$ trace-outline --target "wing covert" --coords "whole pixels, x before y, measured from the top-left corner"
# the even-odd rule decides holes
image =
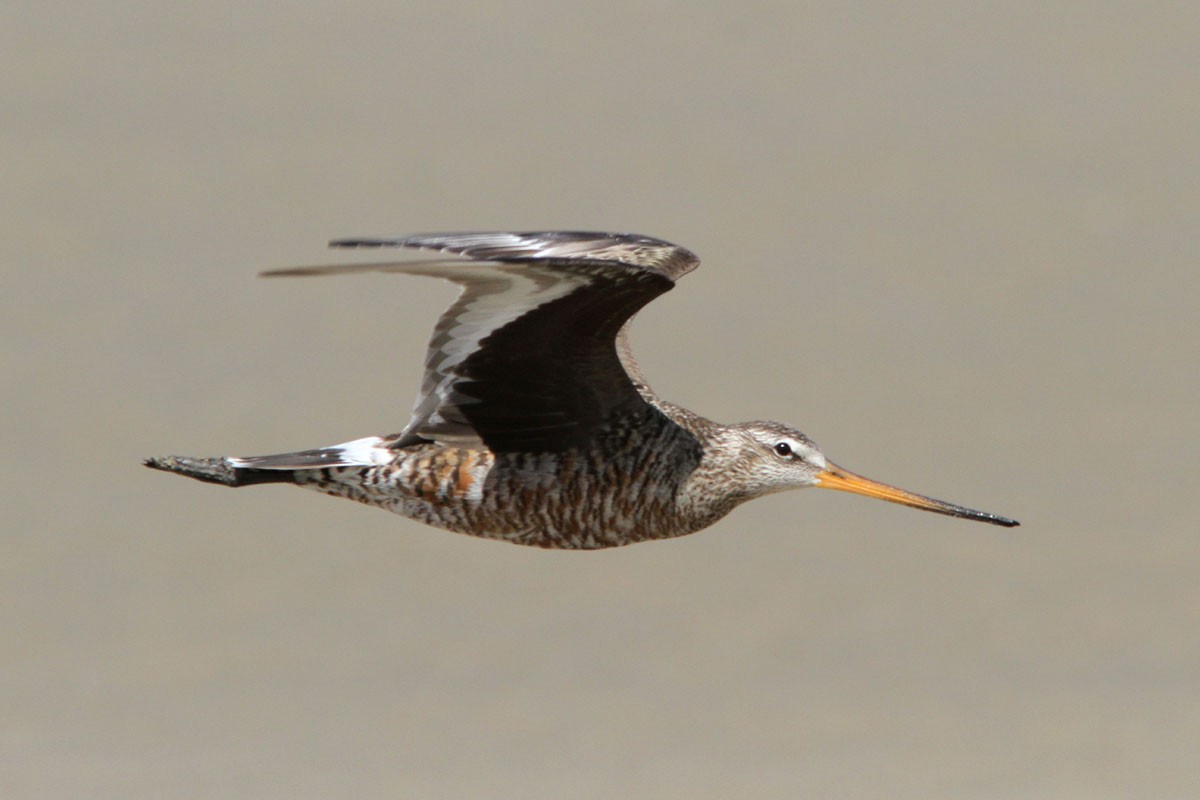
[[[618,332],[639,309],[672,287],[675,280],[695,268],[699,260],[691,252],[664,241],[631,234],[557,232],[426,234],[394,238],[336,239],[330,246],[359,248],[400,247],[440,251],[458,257],[284,270],[266,274],[310,275],[369,270],[427,275],[451,280],[462,287],[459,297],[438,319],[428,346],[421,389],[414,406],[412,419],[398,438],[396,447],[423,440],[468,444],[482,443],[495,451],[553,452],[584,445],[597,429],[616,415],[642,412],[647,404],[623,366],[616,344]]]

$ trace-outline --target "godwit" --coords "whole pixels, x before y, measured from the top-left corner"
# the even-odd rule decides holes
[[[594,549],[688,534],[708,527],[747,500],[778,491],[813,486],[861,494],[943,514],[1010,527],[1017,521],[918,495],[856,475],[831,463],[805,434],[777,422],[717,423],[663,400],[649,388],[631,353],[627,335],[630,317],[700,263],[690,250],[640,235],[557,231],[436,234],[380,239],[345,239],[330,244],[342,248],[418,247],[451,255],[416,261],[295,268],[264,273],[275,277],[375,271],[443,277],[462,286],[460,296],[438,320],[428,347],[423,380],[409,423],[400,433],[282,455],[206,458],[172,456],[147,459],[147,466],[233,487],[265,483],[290,483],[377,506],[452,531],[547,548]]]

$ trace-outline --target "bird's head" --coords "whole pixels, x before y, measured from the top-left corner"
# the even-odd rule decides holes
[[[722,427],[721,447],[732,460],[727,477],[733,480],[745,499],[791,489],[813,487],[838,490],[872,497],[928,511],[1010,527],[1017,525],[1016,521],[927,497],[869,479],[846,470],[829,461],[814,442],[804,434],[783,424],[767,421],[758,421]]]

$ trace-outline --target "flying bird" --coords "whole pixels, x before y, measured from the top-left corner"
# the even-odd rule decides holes
[[[545,548],[595,549],[684,535],[705,529],[748,500],[783,490],[813,487],[852,492],[942,514],[1010,527],[1017,521],[923,496],[859,476],[830,462],[808,435],[770,420],[722,425],[660,398],[650,388],[634,360],[628,340],[629,322],[636,312],[698,266],[699,260],[690,250],[647,236],[576,231],[456,233],[334,240],[337,248],[413,248],[441,254],[424,260],[293,268],[262,273],[268,276],[308,276],[362,272],[402,273],[446,278],[462,287],[459,297],[437,321],[426,353],[424,374],[409,423],[398,433],[280,455],[203,458],[169,456],[146,459],[146,466],[232,487],[284,482],[376,506],[451,531]]]

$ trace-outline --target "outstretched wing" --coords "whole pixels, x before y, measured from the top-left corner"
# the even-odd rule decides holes
[[[420,440],[484,444],[495,451],[554,452],[585,444],[598,428],[618,415],[644,410],[645,402],[622,365],[615,342],[619,331],[637,310],[672,287],[675,280],[698,266],[693,253],[661,240],[628,234],[561,231],[557,232],[432,234],[385,239],[348,239],[331,242],[334,247],[403,247],[436,250],[459,257],[432,260],[278,270],[269,275],[312,275],[359,271],[401,272],[445,278],[463,286],[460,296],[438,321],[428,346],[424,377],[411,420],[398,439],[400,446]]]

